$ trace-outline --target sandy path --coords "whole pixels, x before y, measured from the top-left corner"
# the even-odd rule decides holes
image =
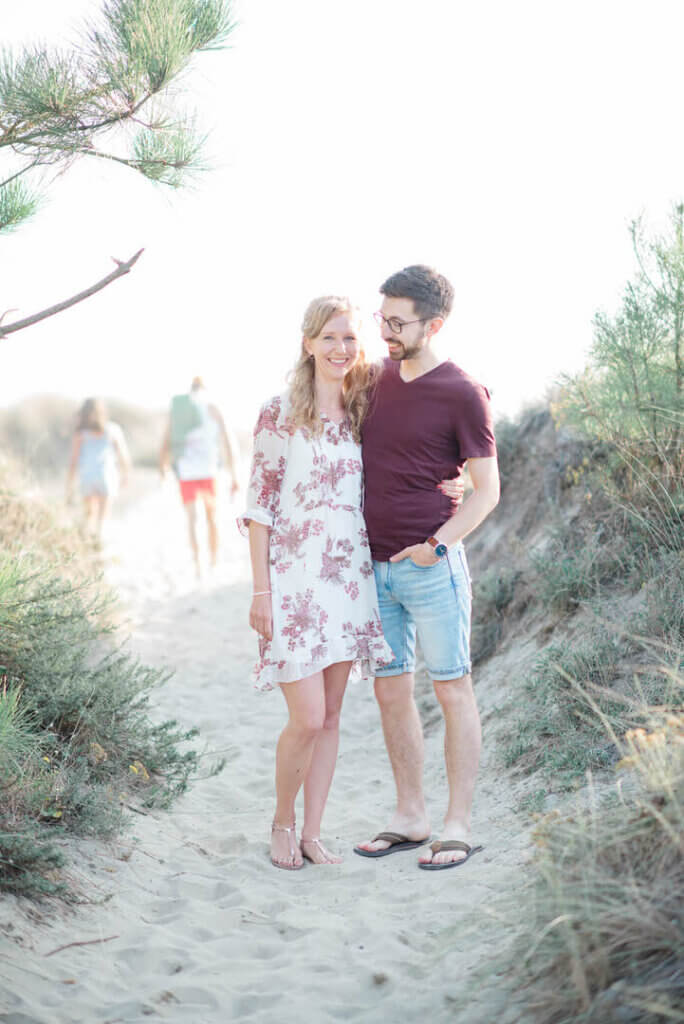
[[[427,1020],[485,1024],[518,1020],[493,986],[472,981],[505,936],[497,920],[500,898],[519,886],[528,838],[513,810],[517,797],[492,763],[491,745],[486,749],[473,830],[486,849],[462,869],[437,873],[419,872],[412,852],[373,861],[353,855],[352,844],[383,826],[394,796],[372,690],[361,684],[350,687],[344,707],[340,759],[324,825],[324,837],[346,857],[342,865],[288,873],[271,868],[267,858],[268,827],[271,819],[274,741],[284,718],[279,694],[255,695],[247,681],[256,642],[244,623],[250,590],[246,545],[232,525],[233,510],[224,502],[224,553],[214,579],[196,587],[190,573],[180,513],[173,494],[155,489],[127,508],[112,528],[109,576],[119,589],[131,617],[133,647],[147,663],[172,666],[176,676],[156,695],[156,714],[200,726],[204,743],[228,759],[222,775],[196,783],[170,814],[134,815],[130,833],[112,848],[94,842],[71,847],[71,873],[95,902],[76,911],[37,920],[11,898],[0,901],[0,929],[11,929],[20,946],[3,937],[0,948],[0,1021],[12,1024],[130,1024],[157,1019],[187,1024],[222,1024],[231,1020],[257,1022]],[[439,827],[446,791],[438,716],[427,680],[422,680],[420,701],[427,728],[426,773],[434,831]],[[505,668],[491,662],[480,692],[487,741]],[[46,957],[56,946],[114,936],[110,941],[72,947]]]

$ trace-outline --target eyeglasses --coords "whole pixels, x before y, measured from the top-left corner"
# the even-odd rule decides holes
[[[379,310],[372,315],[381,328],[385,323],[389,327],[393,334],[401,334],[403,327],[420,322],[421,323],[433,319],[433,316],[421,318],[411,321],[403,321],[396,317],[385,318]]]

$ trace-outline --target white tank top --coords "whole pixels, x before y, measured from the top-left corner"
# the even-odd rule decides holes
[[[202,417],[201,425],[188,432],[184,440],[183,449],[175,464],[176,471],[180,480],[195,480],[212,478],[217,475],[218,467],[218,448],[219,432],[218,425],[214,417],[210,413],[206,399],[199,396],[193,396]]]

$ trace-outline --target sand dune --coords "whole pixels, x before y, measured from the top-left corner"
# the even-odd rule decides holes
[[[529,839],[513,809],[518,798],[492,762],[491,725],[508,666],[492,659],[478,684],[485,725],[486,751],[476,805],[474,833],[486,850],[461,869],[431,874],[417,870],[415,853],[403,853],[376,861],[356,857],[351,846],[385,826],[393,792],[374,698],[365,683],[350,686],[343,711],[340,758],[322,834],[346,858],[340,866],[312,867],[293,873],[275,870],[268,861],[275,739],[285,715],[279,693],[256,695],[247,679],[257,645],[245,622],[250,591],[246,545],[233,526],[234,508],[223,502],[224,544],[222,560],[213,577],[198,585],[193,581],[176,495],[155,487],[124,508],[109,533],[108,577],[118,587],[130,622],[133,647],[147,663],[172,666],[175,677],[155,695],[155,714],[200,726],[203,742],[228,760],[222,775],[198,782],[170,813],[134,814],[129,834],[111,847],[95,841],[69,845],[71,875],[90,904],[47,914],[12,899],[0,900],[0,1021],[17,1024],[130,1024],[157,1019],[185,1024],[223,1024],[228,1021],[279,1022],[396,1021],[511,1022],[519,1019],[493,979],[472,981],[507,935],[498,919],[501,899],[518,888]],[[426,773],[434,833],[438,832],[446,796],[441,733],[428,683],[422,678],[420,702],[427,725]]]

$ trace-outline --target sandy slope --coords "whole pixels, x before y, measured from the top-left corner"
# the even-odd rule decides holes
[[[249,589],[246,545],[233,526],[234,510],[224,501],[224,555],[216,576],[198,587],[192,582],[176,494],[156,488],[121,512],[110,536],[109,573],[130,612],[134,648],[146,662],[173,666],[176,676],[156,695],[156,714],[199,726],[205,743],[228,759],[223,774],[197,783],[171,814],[135,815],[129,835],[112,848],[93,842],[70,846],[72,875],[94,902],[71,913],[40,915],[11,899],[0,900],[0,1020],[9,1024],[129,1024],[156,1019],[187,1024],[222,1024],[227,1021],[273,1022],[421,1020],[503,1024],[518,1019],[492,977],[472,982],[507,935],[499,920],[501,899],[519,888],[529,839],[514,811],[517,796],[493,763],[491,741],[486,749],[475,814],[475,835],[487,848],[463,868],[437,873],[419,872],[412,852],[374,861],[357,857],[350,847],[383,826],[394,795],[372,692],[361,683],[350,688],[345,703],[339,764],[324,825],[324,838],[345,856],[344,864],[289,873],[272,868],[266,854],[271,815],[274,741],[284,716],[280,694],[255,695],[247,679],[256,643],[245,624]],[[428,682],[422,679],[420,701],[427,729],[427,780],[434,831],[438,829],[445,799],[441,729]],[[492,659],[478,683],[487,739],[491,737],[508,663]],[[106,940],[45,955],[66,943]]]

